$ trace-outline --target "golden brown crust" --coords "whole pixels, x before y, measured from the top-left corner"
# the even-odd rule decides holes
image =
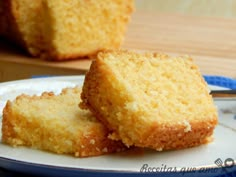
[[[64,96],[67,101],[71,97],[79,98],[76,105],[73,101],[67,103],[69,104],[73,104],[74,109],[79,109],[78,107],[80,92],[79,88],[68,89],[63,90],[61,94],[58,97],[51,92],[45,92],[40,96],[31,96],[23,94],[19,96],[12,102],[8,101],[3,111],[2,130],[2,142],[14,146],[28,146],[34,148],[45,150],[61,154],[73,154],[77,157],[82,157],[95,156],[115,152],[123,151],[125,147],[120,141],[113,141],[107,138],[109,132],[104,126],[91,116],[89,112],[86,111],[82,112],[71,112],[71,116],[65,118],[70,119],[67,124],[67,121],[59,118],[54,120],[47,119],[46,109],[44,113],[40,113],[45,106],[39,106],[37,111],[32,111],[34,117],[30,117],[29,115],[17,110],[16,105],[22,106],[26,100],[32,107],[37,106],[35,102],[39,102],[47,100],[53,104],[55,104],[54,110],[58,108],[56,104],[60,104],[66,105],[65,103],[61,102],[56,103],[56,98]],[[72,119],[75,114],[78,114],[78,121]],[[87,123],[81,122],[79,119],[87,119]],[[42,119],[42,114],[45,116],[45,120]],[[63,111],[62,109],[57,111]],[[38,113],[39,115],[34,115]],[[67,127],[70,126],[70,129]],[[28,109],[30,109],[29,105]]]
[[[2,120],[2,125],[5,125],[3,126],[2,127],[2,141],[5,142],[7,141],[8,137],[10,137],[15,138],[16,136],[13,129],[14,129],[12,124],[10,123],[9,123],[8,119],[4,118]],[[12,116],[12,112],[10,108],[11,106],[11,102],[9,101],[8,100],[4,109],[3,108],[3,113],[4,117],[12,117],[11,114]]]
[[[171,125],[164,126],[166,125],[160,125],[157,123],[156,125],[152,125],[145,133],[145,135],[139,140],[141,141],[136,143],[137,146],[142,147],[149,147],[155,149],[159,151],[165,150],[180,149],[197,146],[201,144],[209,143],[211,141],[211,137],[216,123],[216,121],[215,121],[207,123],[203,122],[198,123],[192,122],[190,122],[191,127],[191,131],[187,132],[185,131],[186,129],[187,128],[183,125],[175,125],[169,126]]]
[[[98,119],[103,122],[104,125],[109,128],[112,133],[109,137],[115,140],[121,140],[128,146],[135,145],[135,146],[152,148],[158,150],[178,149],[196,146],[202,144],[209,142],[209,140],[217,123],[217,116],[215,111],[208,113],[210,117],[206,117],[203,120],[179,121],[168,123],[160,123],[157,121],[148,121],[142,120],[138,117],[145,116],[141,109],[140,113],[135,113],[125,110],[125,102],[130,99],[129,94],[130,94],[122,83],[118,82],[113,70],[107,66],[103,58],[111,55],[114,60],[123,57],[120,55],[132,55],[133,57],[139,55],[128,51],[109,51],[100,53],[95,61],[93,61],[89,71],[86,75],[81,96],[82,102],[79,106],[84,109],[88,109],[96,115],[98,115]],[[146,53],[148,54],[143,54],[143,57],[158,57],[164,59],[168,58],[168,55]],[[204,90],[202,93],[207,94],[205,99],[211,99],[209,95]],[[197,65],[192,65],[190,69],[197,70]],[[205,84],[205,80],[201,79],[202,84]],[[192,58],[185,58],[191,62]],[[200,76],[197,77],[201,77],[198,72],[194,73]],[[119,106],[122,110],[117,109]]]

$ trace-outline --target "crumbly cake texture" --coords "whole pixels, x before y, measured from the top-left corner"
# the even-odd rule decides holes
[[[80,57],[95,55],[98,52],[106,49],[115,49],[119,48],[123,40],[126,27],[134,8],[134,4],[133,0],[102,0],[98,1],[88,0],[72,0],[68,1],[64,0],[11,0],[5,0],[0,3],[0,14],[3,14],[4,18],[0,18],[0,22],[5,20],[6,24],[1,22],[0,27],[0,32],[5,31],[4,35],[19,44],[29,52],[33,56],[39,56],[46,59],[53,60],[59,60],[74,59]],[[1,13],[1,8],[4,11]]]
[[[33,148],[45,150],[61,154],[74,154],[74,156],[79,157],[95,156],[124,150],[125,146],[119,141],[114,141],[107,138],[108,134],[108,130],[88,111],[79,109],[78,105],[80,101],[81,88],[76,87],[76,88],[65,88],[60,95],[55,95],[51,92],[46,92],[39,96],[20,95],[13,101],[8,101],[3,111],[2,130],[2,142],[15,147],[18,146],[28,146]]]
[[[99,53],[96,59],[92,63],[90,69],[86,75],[82,93],[80,107],[84,109],[89,109],[109,128],[112,133],[108,136],[114,140],[121,140],[128,146],[146,147],[155,149],[159,151],[171,149],[178,149],[196,146],[202,144],[209,142],[212,138],[213,131],[217,123],[217,112],[211,96],[209,95],[207,86],[200,73],[198,68],[190,57],[171,57],[166,55],[149,53],[141,54],[125,51],[109,51]]]

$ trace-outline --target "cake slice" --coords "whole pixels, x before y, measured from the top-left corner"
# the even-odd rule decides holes
[[[120,140],[128,146],[146,147],[155,149],[159,151],[171,149],[178,149],[196,146],[210,141],[215,127],[217,123],[217,112],[212,99],[208,92],[208,88],[200,73],[198,68],[189,57],[171,57],[166,55],[149,53],[141,54],[125,51],[106,51],[98,54],[97,58],[93,61],[89,71],[86,76],[81,97],[83,102],[79,105],[84,109],[90,109],[105,126],[112,132],[109,136],[112,140]]]
[[[77,88],[70,88],[64,89],[60,95],[54,95],[52,92],[44,93],[40,96],[19,95],[14,101],[8,101],[3,111],[2,130],[2,142],[14,146],[28,146],[33,148],[45,150],[61,154],[73,154],[78,157],[95,156],[123,150],[125,146],[121,142],[108,139],[108,130],[88,111],[79,109],[78,105],[80,101],[80,97],[81,89],[76,87]]]
[[[78,57],[88,56],[97,54],[97,52],[106,49],[115,49],[119,48],[123,40],[126,27],[133,9],[133,0],[102,0],[98,1],[78,0],[63,1],[53,0],[44,0],[44,5],[42,9],[44,16],[45,24],[44,33],[46,44],[45,58],[61,60],[64,59],[72,59]]]

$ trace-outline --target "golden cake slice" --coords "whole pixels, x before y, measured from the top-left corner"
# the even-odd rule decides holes
[[[86,109],[90,109],[112,132],[109,137],[114,140],[121,140],[128,146],[146,147],[155,149],[159,151],[170,149],[177,149],[191,147],[206,143],[210,140],[217,122],[217,110],[213,103],[212,97],[209,95],[207,86],[200,73],[198,68],[189,57],[172,57],[165,55],[148,53],[142,54],[124,51],[109,51],[99,53],[97,57],[93,62],[86,76],[81,97],[82,99],[81,108]]]
[[[114,49],[119,48],[123,40],[126,27],[134,8],[134,4],[133,0],[101,0],[97,1],[93,0],[72,0],[68,1],[60,0],[5,0],[0,2],[0,34],[9,38],[19,44],[33,56],[40,56],[40,57],[52,60],[64,60],[93,55],[102,50],[107,49]]]
[[[79,0],[62,1],[54,0],[44,0],[44,4],[43,11],[45,23],[45,30],[44,32],[46,44],[46,58],[67,59],[86,56],[95,54],[99,51],[106,49],[114,49],[119,48],[123,40],[126,27],[133,9],[133,0],[101,0],[97,1]]]
[[[107,138],[108,134],[108,130],[88,111],[79,109],[78,105],[80,101],[80,97],[81,89],[76,87],[77,88],[70,88],[64,89],[60,95],[54,95],[52,92],[44,93],[40,96],[19,95],[14,101],[8,101],[3,111],[2,130],[2,142],[14,146],[28,146],[33,148],[45,150],[61,154],[73,154],[78,157],[95,156],[123,150],[125,146],[119,141],[114,141]]]

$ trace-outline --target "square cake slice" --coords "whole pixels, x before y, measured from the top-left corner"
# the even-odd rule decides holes
[[[198,68],[190,57],[172,57],[161,54],[144,53],[146,54],[124,51],[106,51],[98,54],[97,58],[93,61],[89,71],[86,76],[81,97],[82,99],[81,108],[86,109],[90,109],[105,126],[112,132],[109,137],[114,140],[120,140],[128,146],[133,146],[152,148],[159,151],[171,149],[178,149],[196,146],[210,141],[215,127],[217,123],[217,111],[207,86]]]

